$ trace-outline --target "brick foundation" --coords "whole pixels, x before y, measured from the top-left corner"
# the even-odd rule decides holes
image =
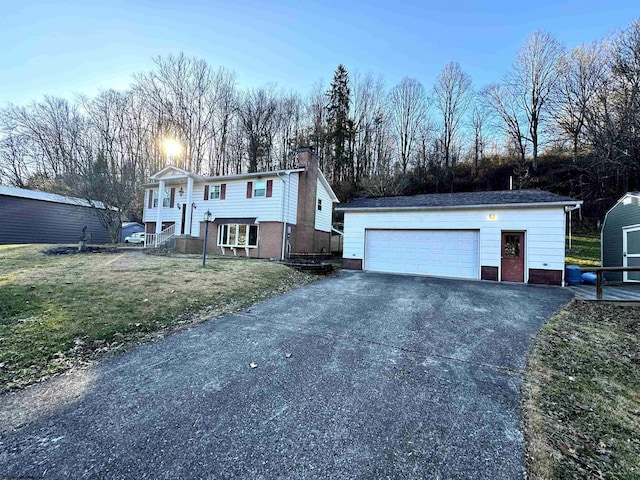
[[[176,252],[180,253],[189,254],[201,254],[203,251],[203,239],[195,237],[175,237],[175,248]]]

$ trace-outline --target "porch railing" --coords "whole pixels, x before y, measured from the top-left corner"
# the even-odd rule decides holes
[[[175,235],[175,224],[163,230],[157,234],[148,234],[150,233],[145,234],[145,248],[150,247],[156,248],[164,244]]]
[[[640,272],[640,267],[597,267],[595,268],[591,268],[588,270],[596,272],[596,296],[598,300],[603,300],[603,272]]]

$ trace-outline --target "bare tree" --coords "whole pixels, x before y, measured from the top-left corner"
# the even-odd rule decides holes
[[[517,93],[520,106],[526,114],[528,125],[528,137],[532,145],[532,168],[537,171],[537,166],[540,138],[540,125],[549,100],[558,79],[558,71],[557,64],[563,53],[563,46],[552,36],[547,32],[536,31],[528,37],[517,55],[511,71],[508,75],[506,82],[511,90]]]
[[[277,120],[278,100],[275,91],[275,87],[272,85],[265,87],[246,91],[240,102],[238,111],[241,122],[248,144],[248,172],[258,172],[259,162],[268,163],[271,153],[273,135]]]
[[[148,73],[136,75],[136,87],[150,103],[159,127],[157,142],[161,142],[164,136],[176,137],[183,145],[185,149],[180,166],[188,170],[200,171],[203,159],[207,157],[213,134],[213,127],[216,110],[216,106],[220,92],[215,87],[220,84],[216,79],[216,74],[204,60],[188,57],[182,53],[155,59],[156,69]]]
[[[417,80],[406,77],[389,92],[389,105],[391,124],[395,136],[402,173],[406,173],[417,139],[417,134],[427,119],[428,107],[428,100],[424,88]]]
[[[517,94],[509,85],[492,84],[482,90],[481,94],[482,100],[489,108],[495,119],[497,120],[496,125],[503,133],[518,154],[521,164],[524,164],[525,160],[527,140],[526,133],[526,119],[522,110],[519,106]]]
[[[478,176],[479,164],[483,160],[485,142],[484,131],[489,114],[485,104],[481,101],[475,101],[471,113],[471,125],[473,133],[473,146],[474,174],[476,178]]]
[[[471,77],[463,71],[457,62],[449,62],[439,74],[433,89],[435,106],[442,115],[442,124],[443,130],[442,137],[445,160],[445,167],[449,167],[452,163],[452,149],[456,135],[466,112],[472,103],[472,84]]]
[[[384,105],[384,90],[382,78],[374,78],[372,74],[362,75],[356,73],[351,79],[351,90],[353,97],[352,108],[354,125],[353,132],[353,144],[351,150],[354,156],[355,168],[355,182],[359,183],[362,179],[371,175],[374,160],[376,120],[377,116]]]
[[[606,70],[601,53],[601,48],[596,43],[588,46],[583,45],[574,49],[568,54],[563,54],[558,62],[559,75],[551,105],[556,121],[562,132],[568,136],[571,142],[573,163],[577,160],[580,137],[587,119],[587,114],[590,107],[603,83]]]

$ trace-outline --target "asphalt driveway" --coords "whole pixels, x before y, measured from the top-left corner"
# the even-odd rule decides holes
[[[59,407],[31,418],[25,425],[0,435],[0,476],[11,478],[98,478],[102,479],[259,478],[524,478],[524,458],[520,388],[525,357],[536,331],[572,294],[565,289],[350,272],[299,289],[235,315],[230,315],[105,361],[90,370],[76,374],[83,379],[41,395],[40,402],[56,397]],[[74,394],[63,395],[68,387]]]

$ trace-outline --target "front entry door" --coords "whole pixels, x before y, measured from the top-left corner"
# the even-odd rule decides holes
[[[640,227],[634,227],[636,228],[624,229],[623,232],[623,267],[640,267]],[[624,272],[623,279],[626,282],[640,282],[640,272]]]
[[[502,232],[501,251],[501,281],[524,282],[524,232]]]
[[[181,229],[180,234],[183,235],[185,234],[185,228],[186,210],[186,206],[187,205],[183,204],[181,210],[181,215],[182,213],[181,220]]]

